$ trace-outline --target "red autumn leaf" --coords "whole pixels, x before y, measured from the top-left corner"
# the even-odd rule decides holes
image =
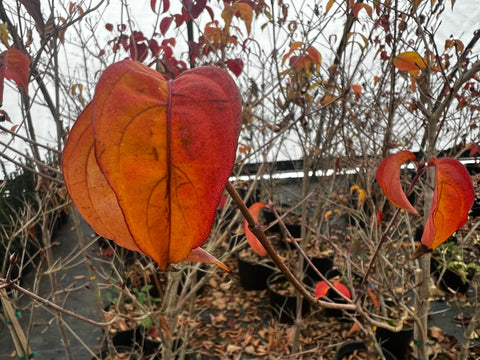
[[[163,9],[162,13],[164,13],[168,11],[170,7],[170,1],[168,0],[163,0]]]
[[[321,298],[327,295],[328,291],[330,288],[330,287],[325,281],[321,281],[317,283],[315,289],[315,294],[316,298]]]
[[[1,55],[5,69],[5,77],[8,79],[13,81],[17,84],[18,88],[28,93],[28,83],[29,73],[30,59],[22,51],[12,48],[7,50]]]
[[[383,218],[383,212],[381,210],[377,209],[376,212],[376,224],[378,228],[380,228]]]
[[[400,171],[401,165],[408,161],[416,162],[415,156],[411,151],[403,150],[389,156],[384,159],[378,167],[376,176],[378,184],[379,184],[388,200],[393,204],[418,216],[418,213],[408,200],[402,188],[400,180]]]
[[[321,281],[316,284],[315,290],[315,294],[316,298],[320,298],[326,296],[330,288],[330,287],[325,281]],[[342,294],[347,298],[351,299],[351,294],[348,288],[340,282],[333,282],[333,286]]]
[[[359,85],[352,84],[351,87],[354,92],[355,96],[355,100],[358,101],[360,99],[362,92],[362,87]]]
[[[44,38],[45,34],[45,25],[42,14],[40,0],[19,0],[19,1],[25,8],[30,16],[34,19],[37,31],[38,31],[42,39]]]
[[[474,191],[471,179],[467,170],[458,160],[449,158],[443,158],[439,159],[433,158],[429,160],[429,166],[436,166],[436,184],[433,196],[430,213],[426,223],[421,243],[429,249],[433,250],[447,240],[450,236],[467,222],[468,218],[468,213],[472,206],[474,201]]]
[[[228,68],[232,73],[238,77],[242,73],[244,65],[242,59],[238,58],[236,59],[228,59],[226,62],[226,64]]]
[[[473,157],[477,155],[479,151],[479,145],[475,144],[473,144],[472,146],[471,144],[469,155],[471,157]]]
[[[334,282],[333,284],[336,289],[346,297],[350,299],[351,299],[351,294],[349,290],[346,286],[339,282]]]
[[[160,23],[160,31],[162,35],[166,35],[165,34],[168,30],[173,20],[173,18],[172,16],[168,16],[168,17],[163,18]]]
[[[27,55],[17,49],[11,48],[0,54],[0,104],[3,104],[3,85],[4,77],[15,82],[18,88],[28,93],[28,87],[29,71],[30,61]]]
[[[229,75],[221,69],[208,66],[186,71],[172,81],[167,81],[157,72],[139,63],[129,60],[124,60],[107,68],[98,83],[89,116],[93,133],[87,136],[88,128],[74,127],[66,144],[66,152],[88,152],[93,141],[96,161],[104,178],[98,190],[111,198],[107,185],[114,194],[123,219],[133,240],[140,250],[154,259],[163,270],[170,263],[176,263],[183,260],[208,237],[225,184],[232,170],[241,123],[241,101],[238,89]],[[64,157],[63,166],[67,187],[82,215],[90,210],[89,203],[83,204],[78,198],[89,196],[95,185],[89,182],[88,175],[90,169],[86,160],[77,164],[74,155]],[[85,218],[97,232],[95,220],[103,222],[108,213],[102,209]],[[121,224],[120,215],[115,215],[115,220]]]
[[[247,220],[245,218],[244,223],[244,230],[246,237],[247,241],[250,245],[253,250],[260,256],[266,256],[266,251],[263,246],[249,228]],[[255,220],[258,221],[258,216],[261,210],[267,206],[261,202],[257,202],[250,206],[249,210]]]

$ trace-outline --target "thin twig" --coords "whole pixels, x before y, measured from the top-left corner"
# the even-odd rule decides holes
[[[62,307],[24,288],[20,286],[14,282],[9,282],[5,279],[0,279],[0,287],[9,287],[27,296],[33,300],[43,305],[65,314],[76,318],[87,323],[95,326],[104,328],[109,326],[113,324],[116,320],[115,318],[108,322],[98,322],[94,320],[88,318],[69,310]]]

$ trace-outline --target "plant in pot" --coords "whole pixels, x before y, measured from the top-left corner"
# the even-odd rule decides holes
[[[471,261],[465,260],[465,250],[459,247],[457,237],[451,237],[442,248],[438,248],[432,253],[431,266],[431,272],[436,284],[441,290],[451,294],[464,295],[467,291],[470,285],[470,283],[476,271],[480,269],[479,265]],[[466,239],[462,239],[462,243],[464,243]]]
[[[110,292],[108,293],[109,303],[105,308],[105,320],[112,323],[109,329],[109,335],[107,341],[110,341],[114,347],[122,345],[140,349],[144,346],[145,341],[145,337],[151,337],[158,333],[157,324],[154,320],[158,311],[160,303],[160,298],[152,296],[157,287],[149,282],[150,277],[148,271],[143,271],[140,275],[138,266],[130,266],[126,272],[129,276],[124,285],[120,288],[112,289],[118,293],[117,298],[113,299]]]
[[[297,312],[299,305],[301,306],[301,310],[302,318],[309,314],[311,308],[311,304],[303,298],[300,305],[299,301],[298,291],[282,273],[278,272],[274,272],[267,280],[267,285],[271,307],[274,315],[280,322],[284,323],[293,324],[297,316]],[[313,282],[310,278],[306,277],[303,281],[304,286],[308,288],[313,288]]]

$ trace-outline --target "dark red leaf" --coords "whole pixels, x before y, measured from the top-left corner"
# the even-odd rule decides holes
[[[41,10],[40,0],[19,0],[19,1],[25,8],[30,16],[34,19],[37,30],[39,33],[42,39],[44,38],[45,34],[45,26]]]
[[[148,45],[153,57],[158,57],[158,56],[160,52],[160,47],[158,43],[155,39],[151,39],[148,41]]]
[[[176,14],[174,15],[173,15],[175,20],[176,26],[177,28],[181,26],[185,21],[183,16],[180,14]]]
[[[163,9],[162,13],[164,13],[168,11],[170,7],[170,1],[168,0],[163,0]]]
[[[113,31],[113,24],[109,23],[108,22],[105,26],[105,28],[109,31]]]
[[[160,31],[162,35],[166,35],[165,34],[168,30],[173,20],[173,18],[172,16],[168,16],[168,17],[163,18],[160,23]]]
[[[242,60],[243,59],[238,58],[236,59],[228,59],[226,62],[228,69],[234,74],[238,77],[241,73],[242,73],[244,64]]]
[[[30,60],[23,52],[17,49],[11,48],[0,54],[0,104],[3,103],[3,83],[5,78],[14,81],[19,89],[28,94],[28,86],[29,72]]]
[[[206,7],[206,0],[196,0],[194,4],[193,2],[189,12],[194,20],[195,19],[203,12],[203,11]]]

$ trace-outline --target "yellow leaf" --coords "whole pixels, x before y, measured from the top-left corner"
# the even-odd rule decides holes
[[[282,60],[282,64],[283,66],[285,62],[288,58],[294,51],[298,49],[305,44],[302,42],[293,42],[290,46],[290,50],[283,56]]]
[[[334,102],[337,98],[334,96],[327,94],[320,100],[321,105],[325,106],[330,104]]]
[[[330,210],[326,212],[324,216],[326,222],[328,222],[329,217],[331,216],[333,212]]]
[[[335,2],[335,0],[329,0],[325,8],[325,15],[327,14]]]
[[[245,23],[248,35],[249,33],[250,35],[251,28],[251,24],[253,16],[253,10],[251,6],[249,4],[241,2],[242,3],[238,3],[238,11],[241,17]]]
[[[417,12],[416,11],[421,3],[423,1],[421,0],[412,0],[412,8],[413,12]]]
[[[227,2],[224,2],[225,7],[221,15],[225,22],[225,29],[226,33],[229,33],[229,30],[233,16],[234,15],[236,11],[235,7],[231,5]]]
[[[393,60],[393,64],[398,69],[402,71],[412,71],[425,70],[426,64],[424,60],[418,53],[414,51],[406,52],[397,55]]]
[[[7,47],[9,48],[10,47],[9,42],[10,38],[9,34],[8,27],[7,23],[4,23],[0,24],[0,39],[3,44]]]
[[[361,189],[358,185],[353,185],[350,189],[350,193],[352,196],[355,191],[359,192],[358,193],[358,195],[357,206],[359,207],[363,205],[366,199],[366,194],[365,190]]]

